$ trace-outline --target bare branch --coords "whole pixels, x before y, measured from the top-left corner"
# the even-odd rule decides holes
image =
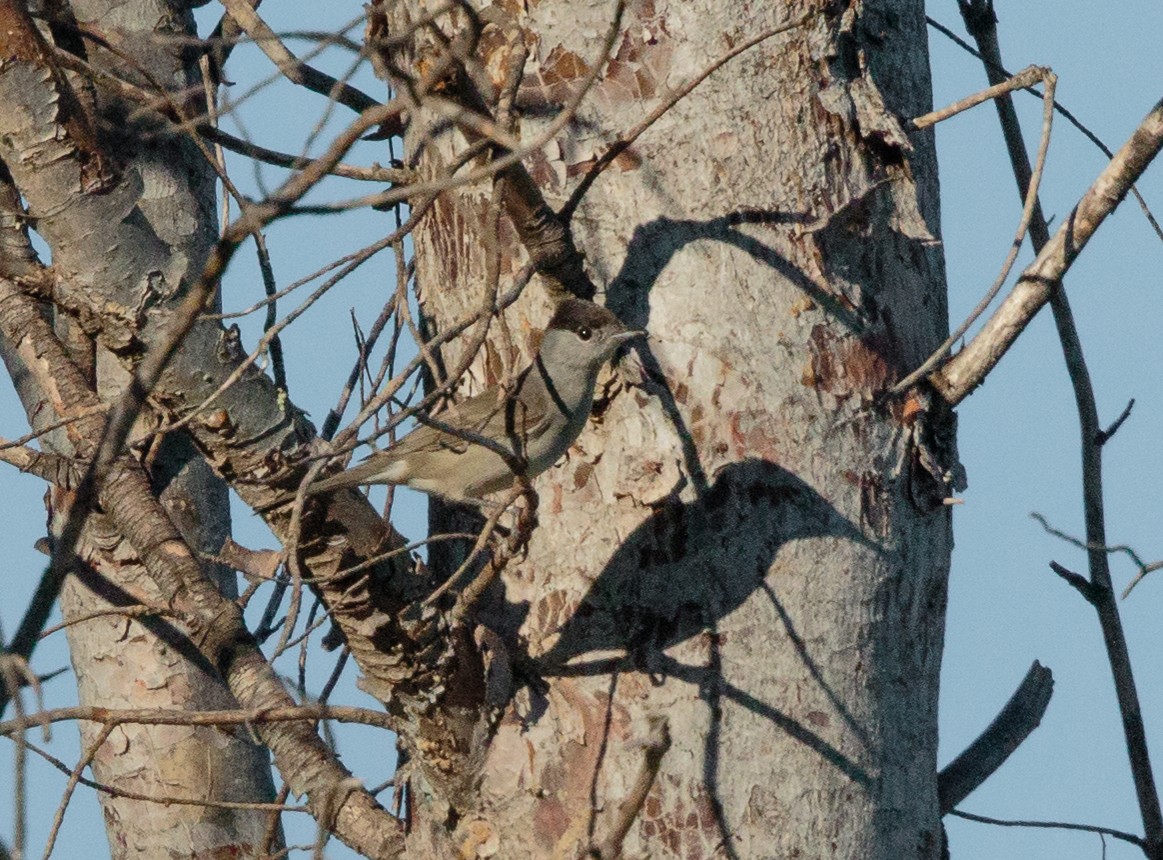
[[[1026,827],[1052,829],[1062,829],[1089,832],[1112,837],[1130,843],[1146,851],[1148,847],[1145,841],[1140,837],[1126,832],[1104,827],[1074,823],[1031,820],[1007,820],[973,814],[958,810],[953,810],[950,814],[966,820],[1006,827]]]
[[[1008,277],[1037,209],[1038,194],[1050,140],[1056,82],[1056,76],[1047,69],[1031,66],[1013,78],[941,110],[916,119],[913,123],[919,130],[989,99],[1001,97],[1033,80],[1040,79],[1044,84],[1043,117],[1041,140],[1033,173],[1026,186],[1024,203],[1017,231],[1001,270],[991,287],[967,317],[918,369],[908,375],[891,389],[891,393],[899,393],[908,389],[922,378],[943,359],[993,301]]]
[[[960,754],[942,769],[938,777],[939,808],[941,815],[947,814],[995,772],[1040,723],[1051,698],[1053,687],[1053,677],[1049,669],[1034,661],[1020,685],[988,727]]]
[[[390,730],[389,717],[382,712],[356,707],[304,703],[268,708],[192,711],[181,711],[165,708],[117,709],[79,706],[58,708],[27,715],[22,719],[0,721],[0,736],[11,736],[29,727],[81,720],[108,726],[127,724],[211,726],[239,726],[295,722],[316,722],[325,720],[366,725]]]
[[[1099,226],[1125,196],[1130,188],[1163,147],[1163,102],[1159,102],[1149,112],[1135,132],[1064,221],[1058,232],[1023,273],[1014,289],[971,342],[930,378],[936,388],[951,405],[956,405],[978,386],[1006,352],[1033,317],[1047,302],[1063,277]]]
[[[968,394],[984,377],[1040,307],[1049,300],[1072,386],[1079,416],[1084,508],[1089,576],[1088,586],[1100,625],[1115,687],[1133,781],[1150,857],[1163,857],[1163,814],[1151,764],[1138,694],[1110,573],[1105,524],[1100,433],[1097,404],[1078,333],[1061,278],[1101,222],[1110,213],[1163,145],[1163,104],[1159,102],[1083,198],[1052,240],[1039,206],[1031,225],[1031,237],[1038,256],[1003,305],[969,346],[931,379],[952,405]],[[960,9],[986,60],[987,75],[993,80],[1002,64],[992,0],[962,0]],[[1012,100],[1007,94],[996,101],[1019,193],[1024,195],[1029,185],[1030,168]],[[961,381],[950,388],[944,387],[950,368]],[[968,353],[962,368],[955,368]]]
[[[914,118],[911,124],[918,130],[927,128],[983,103],[1019,89],[1027,89],[1037,82],[1045,82],[1052,73],[1046,67],[1030,66],[1006,80],[945,107]],[[1046,94],[1041,97],[1046,101]],[[1048,99],[1053,105],[1053,98]]]
[[[1142,566],[1139,572],[1128,584],[1120,595],[1122,599],[1127,598],[1132,590],[1149,574],[1157,570],[1163,569],[1163,561],[1156,561]]]
[[[472,609],[488,587],[504,569],[512,558],[522,552],[527,545],[535,528],[539,499],[527,476],[519,473],[514,482],[514,487],[510,494],[515,499],[518,495],[522,497],[524,503],[519,510],[516,523],[512,533],[502,547],[495,549],[490,559],[479,574],[461,593],[451,613],[454,623],[463,623]]]
[[[51,855],[57,837],[64,818],[65,812],[85,769],[90,765],[93,759],[114,729],[114,725],[106,724],[94,739],[87,744],[83,754],[78,760],[72,771],[55,813],[43,857],[47,860]]]
[[[170,611],[165,606],[142,604],[137,605],[117,606],[76,616],[67,621],[54,625],[43,630],[37,638],[44,639],[56,632],[96,619],[115,615],[126,618],[165,617],[176,618],[176,614]]]
[[[617,860],[622,857],[622,848],[627,834],[643,808],[660,769],[662,758],[671,746],[671,740],[668,721],[664,716],[651,720],[650,737],[643,742],[644,755],[640,769],[633,785],[627,795],[616,807],[609,833],[599,846],[590,846],[588,857],[598,860]]]

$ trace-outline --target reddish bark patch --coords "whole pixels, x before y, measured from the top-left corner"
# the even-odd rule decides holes
[[[810,356],[801,376],[804,385],[840,398],[856,394],[867,400],[885,388],[892,377],[889,364],[886,359],[884,338],[875,335],[860,339],[840,339],[826,325],[818,324],[813,328],[808,341]]]
[[[561,104],[569,101],[575,91],[575,84],[589,72],[589,67],[582,57],[558,45],[542,60],[539,76],[543,98],[549,102]]]
[[[831,721],[827,713],[816,710],[808,712],[805,716],[806,720],[814,726],[823,728],[829,726]]]
[[[553,796],[543,798],[535,807],[533,813],[533,835],[537,843],[546,850],[545,856],[550,856],[549,853],[569,827],[570,818],[561,799]]]
[[[719,826],[712,798],[702,786],[693,786],[690,796],[670,798],[665,805],[658,796],[663,792],[670,793],[677,784],[673,777],[657,781],[648,796],[641,815],[641,833],[649,843],[665,845],[673,855],[690,860],[699,860],[719,856],[724,837]]]
[[[559,178],[560,175],[542,147],[530,153],[525,160],[531,177],[536,185],[545,192],[560,192],[562,185]],[[567,168],[567,175],[572,175],[572,166]]]

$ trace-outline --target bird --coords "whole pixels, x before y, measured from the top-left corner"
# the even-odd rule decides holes
[[[544,332],[536,356],[508,389],[498,384],[449,408],[436,419],[422,417],[421,424],[386,450],[375,453],[341,473],[312,483],[305,489],[308,497],[369,484],[405,485],[425,493],[460,502],[480,501],[488,495],[512,486],[515,464],[531,479],[552,467],[576,440],[590,415],[598,373],[622,344],[646,333],[628,329],[610,310],[584,299],[568,298],[560,302]],[[293,494],[267,507],[276,507],[292,500]],[[472,440],[473,436],[492,441],[493,447]]]

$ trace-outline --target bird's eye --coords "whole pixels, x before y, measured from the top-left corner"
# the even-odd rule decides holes
[[[577,336],[584,341],[590,340],[592,336],[592,330],[586,326],[581,326],[576,331]]]

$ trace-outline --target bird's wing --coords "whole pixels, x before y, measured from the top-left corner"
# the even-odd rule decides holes
[[[433,419],[444,426],[464,427],[473,434],[496,440],[515,454],[524,454],[529,439],[538,437],[551,419],[551,405],[542,398],[534,396],[518,400],[493,390],[484,392],[453,406]],[[464,437],[429,424],[422,424],[387,449],[373,454],[341,473],[315,482],[308,489],[309,496],[366,483],[382,483],[392,464],[411,458],[424,459],[423,455],[444,450],[465,451],[472,442]],[[290,502],[296,496],[292,493],[256,511],[267,510]],[[387,483],[397,483],[394,478]]]
[[[498,391],[486,391],[459,403],[429,419],[442,425],[422,424],[385,452],[396,458],[418,453],[442,450],[464,452],[473,441],[442,427],[462,427],[472,434],[495,440],[515,453],[524,447],[528,438],[537,436],[551,416],[545,405],[537,401],[529,402],[499,395]]]

